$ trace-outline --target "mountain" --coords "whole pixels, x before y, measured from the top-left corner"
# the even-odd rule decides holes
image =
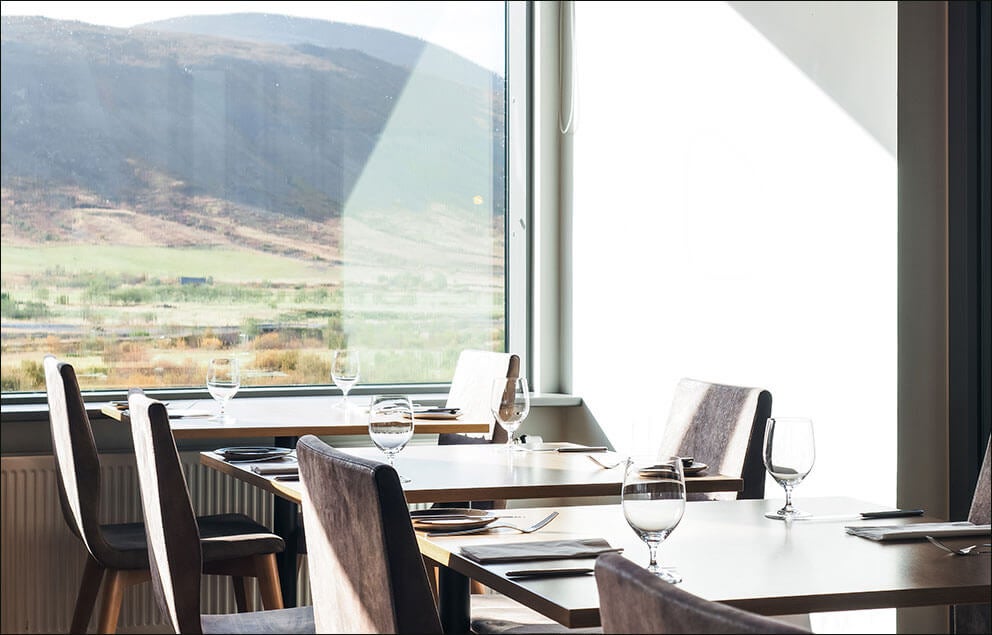
[[[125,208],[190,224],[202,222],[189,208],[209,206],[216,214],[238,214],[241,221],[273,226],[273,215],[308,221],[335,219],[346,209],[358,211],[472,209],[472,199],[482,193],[487,201],[501,201],[502,175],[480,182],[490,162],[501,166],[504,149],[502,117],[502,78],[448,51],[402,34],[352,25],[279,16],[235,15],[175,19],[124,29],[42,18],[3,17],[0,53],[2,72],[2,181],[5,217],[15,208],[26,210],[32,197],[52,210],[82,205]],[[6,217],[4,231],[16,226]]]

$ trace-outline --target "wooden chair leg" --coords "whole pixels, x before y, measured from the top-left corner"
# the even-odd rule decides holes
[[[481,583],[476,580],[472,579],[470,581],[470,592],[473,594],[483,594],[487,592],[487,587]]]
[[[275,553],[254,556],[256,574],[262,601],[263,608],[267,610],[284,608],[276,557]]]
[[[439,573],[438,566],[431,560],[425,556],[424,561],[430,586],[434,599],[435,605],[437,605],[439,600],[438,591],[438,577]]]
[[[106,584],[104,588],[100,614],[98,620],[98,632],[112,635],[116,632],[124,591],[128,587],[150,580],[150,570],[125,570],[111,569],[106,572]]]
[[[88,553],[71,622],[70,633],[86,633],[87,629],[103,579],[105,569]]]
[[[237,610],[240,613],[251,611],[251,606],[249,602],[248,595],[247,579],[243,576],[231,576],[231,579]]]

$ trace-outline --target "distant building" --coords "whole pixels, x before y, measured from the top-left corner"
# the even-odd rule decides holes
[[[180,285],[198,285],[207,283],[207,277],[198,277],[180,276]]]

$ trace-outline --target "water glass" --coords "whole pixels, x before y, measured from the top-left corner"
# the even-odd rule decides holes
[[[210,395],[219,402],[220,406],[217,418],[224,421],[227,417],[226,403],[232,399],[239,390],[241,381],[239,360],[235,357],[216,357],[209,360],[206,382],[207,388]]]
[[[680,523],[685,511],[686,492],[682,460],[678,457],[671,457],[666,460],[659,460],[654,456],[631,456],[626,460],[621,499],[624,516],[630,526],[649,548],[649,559],[648,570],[667,582],[678,583],[682,578],[675,569],[661,567],[657,560],[658,547]]]
[[[414,431],[414,419],[413,406],[409,397],[404,395],[372,395],[369,411],[369,434],[373,443],[385,456],[388,463],[395,467],[394,463],[395,457],[412,438]],[[410,479],[400,475],[400,480],[408,483]]]
[[[765,466],[771,477],[785,489],[785,505],[775,513],[766,514],[770,519],[792,520],[811,517],[809,513],[795,509],[792,500],[792,491],[811,472],[815,459],[815,449],[812,419],[803,417],[773,417],[768,419],[765,432],[763,457]]]

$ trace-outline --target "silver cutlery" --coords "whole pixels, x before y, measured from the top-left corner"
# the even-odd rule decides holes
[[[492,529],[503,528],[513,529],[522,533],[532,533],[544,527],[558,516],[559,512],[554,512],[530,526],[521,527],[507,523],[491,524],[481,527],[471,529],[450,531],[432,532],[425,534],[429,537],[436,537],[482,533]]]
[[[928,541],[939,548],[951,554],[957,555],[982,554],[987,554],[992,553],[992,550],[983,550],[983,548],[992,547],[992,543],[978,544],[960,548],[951,547],[931,536],[925,536]]]
[[[604,469],[611,469],[620,465],[624,461],[620,458],[612,459],[608,459],[603,456],[595,454],[586,454],[585,456]]]
[[[546,569],[529,569],[508,571],[504,574],[509,578],[527,578],[554,577],[576,575],[585,575],[594,573],[594,568],[548,568]]]

